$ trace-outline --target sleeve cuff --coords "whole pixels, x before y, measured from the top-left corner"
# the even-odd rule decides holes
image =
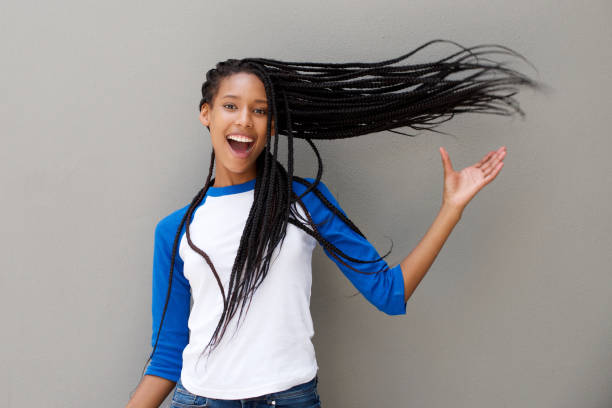
[[[180,377],[180,371],[176,372],[175,370],[171,370],[159,367],[155,367],[150,364],[145,373],[145,375],[152,375],[164,378],[173,382],[177,382]]]
[[[389,301],[389,306],[385,312],[390,315],[401,315],[406,314],[406,306],[407,302],[404,300],[405,294],[405,290],[404,279],[400,264],[399,264],[389,270],[388,273],[390,273],[393,284],[393,288],[391,292],[392,297],[390,303]]]

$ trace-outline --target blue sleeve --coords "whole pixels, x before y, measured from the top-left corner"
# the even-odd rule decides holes
[[[190,309],[190,302],[191,296],[189,283],[183,274],[183,262],[178,254],[177,248],[172,280],[171,292],[158,343],[145,374],[160,376],[176,383],[180,377],[182,362],[182,353],[189,340],[189,330],[187,325]],[[186,207],[171,214],[160,221],[156,226],[153,263],[152,302],[153,331],[150,345],[154,346],[156,340],[168,290],[170,266],[173,245],[177,229],[186,211]]]
[[[368,275],[354,271],[333,257],[328,250],[324,248],[325,253],[332,259],[350,281],[363,295],[366,299],[380,310],[390,315],[406,314],[406,303],[404,299],[404,280],[400,265],[390,268],[383,259],[373,263],[359,263],[350,261],[340,257],[342,261],[361,272],[370,272]],[[370,242],[347,226],[340,217],[334,214],[311,190],[302,200],[322,236],[347,255],[353,258],[363,260],[371,260],[380,258],[379,254]],[[324,183],[320,182],[316,187],[342,214],[346,215]],[[299,195],[305,191],[307,187],[295,181],[293,185],[295,193]],[[384,272],[376,273],[371,273],[385,268]],[[311,178],[306,178],[310,183],[315,181]]]

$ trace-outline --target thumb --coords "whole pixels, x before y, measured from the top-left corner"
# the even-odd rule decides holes
[[[443,166],[445,174],[447,174],[453,171],[454,171],[452,165],[450,158],[446,150],[442,147],[440,147],[439,150],[441,155],[442,161]]]

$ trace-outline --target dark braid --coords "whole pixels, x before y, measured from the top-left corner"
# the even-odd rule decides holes
[[[487,55],[501,54],[525,59],[517,53],[505,47],[496,45],[482,45],[469,48],[461,47],[461,51],[432,63],[415,65],[396,65],[401,61],[410,57],[427,46],[436,43],[452,43],[444,40],[434,40],[405,55],[390,60],[374,63],[346,63],[342,64],[287,62],[258,58],[248,58],[244,60],[265,66],[275,86],[283,91],[284,101],[282,114],[290,116],[290,120],[280,120],[279,134],[287,134],[290,130],[286,124],[291,123],[292,136],[313,139],[339,139],[402,127],[409,127],[415,130],[432,129],[439,124],[439,119],[465,112],[491,113],[503,115],[524,114],[513,98],[519,86],[539,87],[536,83],[520,73],[485,57]]]
[[[213,153],[205,185],[192,202],[178,229],[173,246],[170,274],[170,285],[181,230],[185,224],[187,240],[191,248],[204,257],[216,278],[224,303],[223,311],[214,333],[202,354],[218,345],[226,330],[229,322],[240,308],[237,324],[248,310],[254,292],[266,277],[274,250],[282,246],[289,223],[311,235],[326,249],[332,258],[358,273],[369,274],[384,272],[388,267],[368,272],[359,271],[346,262],[375,263],[386,257],[391,251],[377,259],[364,260],[350,257],[322,236],[302,201],[303,196],[311,192],[350,228],[359,235],[364,236],[350,219],[330,202],[317,187],[324,171],[321,158],[313,140],[348,138],[385,130],[409,136],[415,136],[395,129],[405,127],[442,133],[433,128],[461,113],[471,112],[503,115],[524,114],[514,97],[519,86],[540,87],[537,83],[520,73],[486,57],[497,54],[526,59],[509,48],[497,45],[482,45],[466,48],[450,41],[433,40],[400,57],[374,63],[324,63],[290,62],[259,58],[231,59],[219,63],[206,74],[199,109],[206,103],[211,106],[222,79],[237,73],[244,72],[256,75],[264,85],[269,106],[265,149],[256,161],[256,177],[253,202],[240,241],[226,294],[215,268],[206,253],[191,241],[189,230],[192,215],[205,196],[211,181],[214,159]],[[317,175],[313,183],[294,175],[294,137],[305,140],[315,153],[318,165]],[[429,64],[397,65],[431,44],[446,43],[457,45],[461,50]],[[287,136],[287,171],[278,160],[278,135]],[[298,197],[293,190],[293,180],[305,186],[306,190]],[[170,294],[169,287],[158,335],[161,330]],[[275,136],[271,128],[272,120],[275,125]],[[305,217],[300,214],[296,205],[302,209]]]

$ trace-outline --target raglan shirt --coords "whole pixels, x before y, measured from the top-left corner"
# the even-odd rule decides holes
[[[318,371],[312,339],[314,332],[310,309],[312,274],[312,254],[317,242],[312,236],[290,223],[283,244],[275,249],[267,276],[254,293],[248,310],[237,325],[239,311],[229,323],[225,334],[212,353],[202,354],[216,328],[223,310],[223,301],[218,282],[205,259],[188,245],[183,226],[171,278],[172,282],[168,305],[155,351],[145,374],[159,376],[175,382],[179,379],[190,393],[218,399],[243,399],[280,391],[311,380]],[[311,191],[301,199],[323,238],[352,258],[364,260],[379,260],[373,263],[362,263],[335,259],[328,250],[324,251],[366,299],[380,310],[390,315],[405,314],[404,283],[400,265],[390,268],[367,239],[352,230]],[[205,197],[193,214],[189,230],[192,242],[209,256],[227,294],[232,267],[253,200],[255,179],[244,183],[223,187],[210,187]],[[156,226],[153,266],[153,295],[152,299],[153,331],[151,345],[155,344],[168,290],[173,243],[179,226],[188,209],[189,204],[162,219]],[[321,181],[316,187],[333,206],[346,215],[325,185]],[[294,180],[293,189],[298,196],[306,190],[306,186]],[[304,217],[303,209],[298,205],[298,212]],[[368,274],[356,272],[343,263],[357,270]],[[193,295],[193,305],[190,312],[190,302]]]

